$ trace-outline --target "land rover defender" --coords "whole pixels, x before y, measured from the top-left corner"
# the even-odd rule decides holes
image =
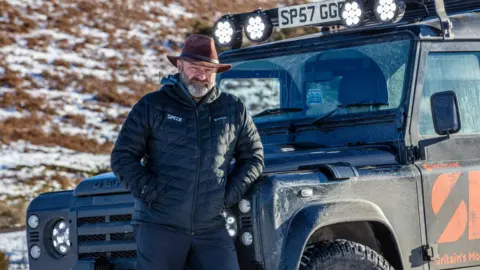
[[[222,16],[214,26],[213,36],[218,46],[230,48],[220,54],[221,62],[234,64],[232,69],[218,75],[218,88],[242,97],[251,111],[265,147],[265,172],[239,204],[225,211],[226,228],[235,242],[241,270],[254,269],[450,269],[480,266],[480,0],[327,0],[305,4]],[[134,199],[110,172],[84,180],[73,190],[40,194],[30,204],[26,215],[30,269],[135,269],[136,248],[130,223]],[[315,34],[271,42],[267,42],[274,29],[319,25],[322,30]],[[244,35],[256,44],[242,48]]]

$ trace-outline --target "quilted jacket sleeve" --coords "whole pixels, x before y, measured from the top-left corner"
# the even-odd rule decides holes
[[[156,181],[156,176],[147,170],[140,162],[145,155],[150,127],[149,118],[149,108],[145,98],[141,98],[132,108],[123,124],[111,154],[111,167],[118,180],[131,192],[134,197],[144,199],[154,187]]]
[[[252,185],[262,174],[264,167],[264,159],[263,146],[258,132],[251,116],[249,115],[245,105],[241,100],[238,101],[241,123],[235,151],[235,164],[234,168],[228,177],[229,179],[226,189],[225,202],[225,207],[230,207],[240,201],[244,195]]]

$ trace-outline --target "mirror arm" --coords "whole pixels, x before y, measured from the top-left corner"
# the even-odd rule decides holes
[[[444,136],[427,139],[421,140],[418,143],[419,151],[421,160],[425,160],[426,158],[426,152],[425,150],[427,146],[433,145],[442,141],[444,141],[450,139],[451,137],[449,132],[446,133],[448,134]]]

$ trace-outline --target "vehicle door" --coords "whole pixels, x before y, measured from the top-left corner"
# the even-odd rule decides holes
[[[425,216],[425,227],[427,239],[427,243],[438,249],[438,258],[429,262],[431,269],[448,269],[480,265],[480,42],[468,40],[464,41],[432,42],[422,43],[414,106],[411,134],[414,144],[427,140],[433,140],[443,137],[435,133],[431,112],[430,98],[434,93],[451,90],[457,94],[461,123],[461,130],[449,138],[445,138],[424,148],[425,159],[417,163],[422,175],[423,200]]]

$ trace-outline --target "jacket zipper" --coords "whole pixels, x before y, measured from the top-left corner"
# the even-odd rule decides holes
[[[197,137],[197,161],[196,174],[194,192],[192,207],[191,234],[194,235],[195,233],[194,221],[195,215],[195,209],[196,197],[198,182],[199,175],[200,161],[200,138],[199,134],[200,130],[199,125],[199,118],[198,107],[196,110],[196,117]]]

